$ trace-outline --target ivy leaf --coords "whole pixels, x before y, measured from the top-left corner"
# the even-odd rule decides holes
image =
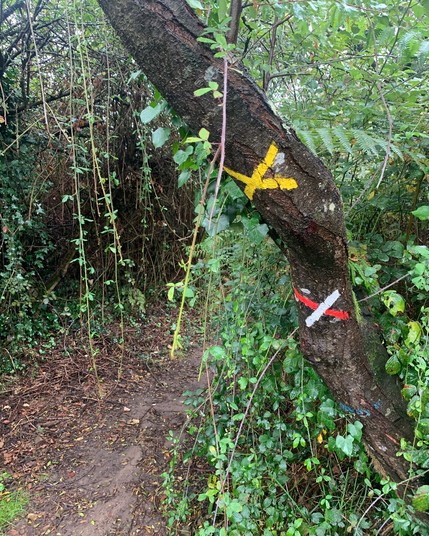
[[[185,170],[181,172],[178,178],[178,188],[181,188],[189,179],[191,175],[191,174],[190,170]]]
[[[419,245],[415,246],[414,245],[409,247],[409,250],[413,255],[420,256],[424,259],[429,259],[429,249],[427,246],[423,246]]]
[[[170,136],[170,132],[171,132],[169,128],[159,127],[152,134],[152,141],[155,148],[159,148],[163,146]]]
[[[389,241],[387,242],[386,242],[382,249],[391,257],[398,259],[402,259],[404,250],[404,246],[398,241]]]
[[[199,130],[199,135],[201,139],[207,141],[209,138],[210,133],[209,132],[207,129],[203,128]]]
[[[353,452],[353,437],[349,434],[345,439],[343,436],[339,435],[336,438],[336,447],[341,451],[347,456],[351,456]]]
[[[159,103],[154,107],[150,106],[150,105],[143,110],[140,115],[140,119],[144,125],[150,122],[154,119],[160,114],[163,109],[163,104]]]
[[[187,287],[185,290],[185,297],[190,298],[194,297],[195,293],[194,292],[191,288]]]
[[[227,505],[226,511],[228,516],[231,516],[232,514],[241,512],[243,508],[241,504],[237,500],[233,500],[228,504]]]
[[[240,387],[242,390],[246,389],[246,388],[248,384],[248,379],[246,377],[242,376],[238,381],[238,383]]]
[[[203,10],[204,8],[202,4],[199,0],[186,0],[189,6],[194,9],[198,9]]]
[[[412,214],[416,217],[421,220],[425,220],[429,219],[429,205],[424,205],[426,206],[422,206],[412,212]]]
[[[383,295],[383,301],[392,316],[396,317],[399,312],[405,312],[405,301],[403,297],[395,291],[386,291]]]
[[[219,360],[220,359],[224,359],[225,357],[225,351],[223,347],[217,346],[213,346],[209,348],[208,351],[213,357],[214,358]]]
[[[193,148],[192,146],[188,146],[185,151],[180,149],[174,154],[173,159],[174,160],[176,164],[181,165],[185,163],[188,158],[193,152]]]
[[[356,423],[349,423],[347,426],[347,430],[350,435],[357,441],[360,441],[362,436],[362,432],[363,426],[361,422],[357,421],[354,422]]]
[[[202,224],[209,236],[214,236],[218,234],[226,229],[230,226],[230,222],[228,216],[221,214],[220,216],[212,219],[211,221],[207,218],[205,218]]]
[[[171,286],[168,291],[168,300],[172,302],[174,299],[175,287],[173,286]]]
[[[411,321],[407,323],[409,330],[405,343],[408,347],[416,344],[419,342],[422,330],[421,325],[416,321]]]

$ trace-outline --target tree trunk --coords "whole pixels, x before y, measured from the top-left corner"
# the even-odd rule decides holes
[[[302,352],[327,384],[340,404],[363,422],[365,442],[377,469],[397,482],[407,478],[409,465],[402,457],[397,457],[401,436],[409,440],[413,438],[413,424],[406,414],[398,386],[385,372],[378,349],[369,349],[364,340],[362,327],[357,320],[348,269],[348,255],[342,201],[329,170],[300,141],[292,129],[285,127],[269,106],[264,96],[239,63],[233,63],[228,70],[227,129],[225,168],[252,201],[257,209],[286,245],[299,312],[299,330]],[[215,57],[206,46],[196,40],[205,28],[183,0],[98,0],[127,48],[151,81],[195,132],[204,127],[209,130],[211,141],[221,140],[222,110],[211,94],[195,98],[194,91],[213,81],[223,84],[223,61]]]

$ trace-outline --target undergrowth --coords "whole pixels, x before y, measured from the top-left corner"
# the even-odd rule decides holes
[[[152,290],[175,278],[183,251],[190,238],[193,215],[193,179],[179,188],[176,179],[176,165],[180,162],[189,180],[191,173],[185,158],[173,160],[171,150],[184,127],[121,46],[99,11],[96,0],[67,2],[46,2],[23,9],[1,11],[0,58],[7,57],[0,70],[0,374],[12,374],[25,368],[30,361],[33,349],[54,335],[83,327],[87,335],[91,366],[96,376],[97,361],[92,349],[92,334],[113,314],[123,328],[128,310],[143,311]],[[19,47],[12,62],[9,53],[21,39],[35,48]],[[149,108],[153,124],[148,126],[147,114]],[[38,28],[33,36],[30,25]],[[36,62],[30,61],[36,49]]]
[[[413,506],[406,503],[395,493],[396,484],[381,478],[373,469],[362,442],[362,423],[352,415],[345,415],[314,371],[304,360],[294,337],[297,321],[295,306],[291,297],[288,265],[255,213],[235,217],[233,227],[207,238],[199,247],[198,261],[194,263],[194,297],[201,286],[208,288],[206,330],[216,343],[204,351],[203,364],[211,378],[209,392],[186,393],[190,422],[188,431],[193,443],[188,452],[183,453],[183,442],[176,438],[170,469],[164,476],[165,509],[171,534],[295,536],[301,535],[428,534],[427,527],[415,519]],[[406,368],[401,368],[410,405],[410,411],[418,420],[415,445],[402,445],[402,453],[410,462],[411,478],[417,465],[425,469],[427,462],[427,441],[422,432],[428,421],[426,416],[427,368],[427,321],[421,318],[418,329],[403,313],[400,323],[401,328],[388,346],[393,357],[401,350],[400,341],[406,339],[406,353],[417,357],[399,358]],[[372,268],[362,260],[353,270],[358,284],[379,290],[377,274],[381,267]],[[415,259],[416,249],[404,250],[408,270],[421,275],[421,267]],[[378,297],[380,321],[393,326],[392,307],[384,307]],[[203,462],[203,477],[196,477],[190,468]],[[386,291],[382,295],[387,306],[390,294]],[[414,285],[427,285],[427,280],[423,283],[413,279]]]

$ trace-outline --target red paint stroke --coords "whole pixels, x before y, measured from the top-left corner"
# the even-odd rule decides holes
[[[400,445],[400,443],[394,438],[388,434],[386,433],[384,433],[384,435],[397,445]]]
[[[316,310],[320,304],[316,303],[300,293],[295,287],[294,292],[297,299],[313,310]],[[341,319],[342,320],[346,320],[350,318],[350,314],[346,311],[342,311],[329,309],[323,314],[330,316]]]

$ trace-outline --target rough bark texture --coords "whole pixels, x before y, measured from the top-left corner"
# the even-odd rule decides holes
[[[227,129],[225,166],[230,170],[250,178],[274,142],[279,151],[263,178],[278,177],[293,178],[298,186],[291,189],[280,189],[273,186],[254,189],[253,203],[268,224],[272,226],[287,246],[294,288],[299,292],[300,339],[302,351],[332,391],[339,402],[364,423],[364,435],[367,447],[376,463],[377,469],[397,482],[407,477],[409,465],[396,455],[401,437],[412,438],[413,427],[404,410],[399,390],[385,375],[382,382],[372,366],[374,362],[363,339],[362,331],[355,314],[348,269],[348,256],[342,202],[330,172],[299,140],[293,130],[285,128],[269,106],[264,96],[239,63],[231,62],[228,72]],[[183,0],[98,0],[101,6],[128,49],[151,81],[195,132],[204,127],[210,131],[210,139],[216,142],[221,138],[221,109],[210,94],[196,98],[193,90],[207,86],[209,81],[216,81],[223,87],[223,60],[216,59],[205,45],[195,40],[205,28]],[[309,327],[305,321],[312,312],[310,301],[319,304],[337,290],[340,296],[330,308],[340,312],[349,318],[337,318],[326,313]],[[241,179],[236,182],[243,188]]]

